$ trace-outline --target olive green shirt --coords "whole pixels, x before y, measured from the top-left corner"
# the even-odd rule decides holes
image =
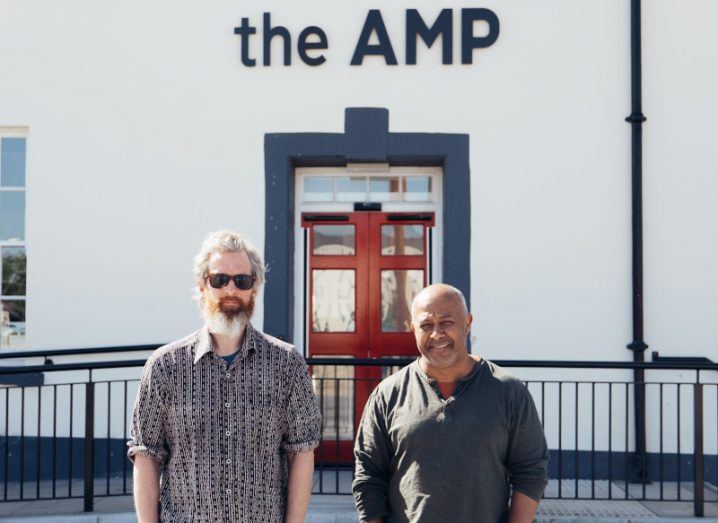
[[[362,521],[383,517],[390,522],[503,522],[508,520],[508,504],[511,487],[538,501],[547,483],[547,446],[542,427],[530,394],[522,382],[491,362],[482,359],[467,377],[459,381],[452,397],[443,399],[435,381],[422,371],[418,360],[380,383],[370,397],[362,418],[355,446],[356,473],[353,489],[357,510]]]

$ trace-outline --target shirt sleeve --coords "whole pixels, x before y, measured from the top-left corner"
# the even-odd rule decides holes
[[[519,491],[533,499],[539,501],[548,482],[547,474],[548,452],[544,432],[530,392],[521,382],[517,381],[515,385],[516,389],[510,417],[511,423],[509,434],[509,447],[508,460],[509,478],[513,489]]]
[[[313,390],[306,363],[298,356],[299,362],[296,367],[290,388],[287,405],[287,423],[281,446],[287,452],[295,453],[313,450],[319,444],[321,429],[321,415],[316,397]]]
[[[165,417],[168,389],[165,377],[162,372],[159,360],[151,357],[145,365],[140,382],[136,398],[131,421],[131,438],[128,442],[128,458],[133,462],[136,455],[146,456],[155,460],[160,467],[164,466],[169,454],[165,431]]]
[[[365,521],[375,518],[381,518],[390,514],[388,499],[388,485],[390,474],[390,466],[393,453],[386,426],[386,420],[379,396],[376,389],[370,396],[363,413],[354,448],[355,464],[355,477],[352,486],[356,509],[361,521]]]

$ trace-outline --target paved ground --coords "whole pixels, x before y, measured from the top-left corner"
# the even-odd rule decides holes
[[[614,482],[610,484],[606,481],[565,480],[560,484],[561,496],[595,497],[604,499],[544,499],[540,506],[536,522],[543,523],[561,522],[628,523],[645,521],[658,522],[683,522],[693,519],[693,501],[678,501],[678,497],[691,500],[693,496],[691,483],[682,483],[680,490],[676,483],[664,483],[662,490],[663,498],[674,501],[658,501],[661,494],[661,485],[646,485],[644,494],[642,485],[627,485]],[[0,503],[0,523],[136,523],[130,495],[96,497],[94,512],[88,514],[82,513],[82,499],[18,501]],[[312,499],[307,523],[356,523],[358,520],[354,511],[352,498],[348,495],[315,494]],[[314,491],[349,492],[351,477],[349,472],[327,472],[315,474]],[[705,517],[699,521],[718,523],[718,491],[710,486],[706,491]],[[560,491],[558,481],[551,481],[546,492],[547,498],[556,497]],[[26,496],[35,494],[38,485],[25,485],[24,491]],[[73,495],[80,495],[82,491],[82,482],[73,482]],[[106,492],[107,482],[97,481],[96,486],[97,492]],[[122,492],[123,483],[111,483],[111,492]],[[39,492],[51,492],[51,484],[42,483]]]

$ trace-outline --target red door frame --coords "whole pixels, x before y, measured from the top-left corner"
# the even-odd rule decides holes
[[[352,213],[302,213],[302,227],[308,229],[308,294],[309,320],[306,352],[309,357],[334,356],[351,356],[355,358],[377,358],[385,356],[412,356],[417,354],[413,335],[409,332],[382,332],[381,302],[382,270],[424,270],[423,284],[427,285],[428,229],[434,225],[434,213],[421,214],[374,212],[356,212]],[[353,332],[314,332],[312,327],[314,306],[313,285],[313,273],[314,269],[347,269],[355,271],[355,326]],[[424,225],[423,246],[423,255],[382,255],[381,225],[418,225]],[[314,225],[353,225],[355,229],[355,255],[315,255],[313,248],[313,229]],[[356,366],[354,370],[354,407],[353,426],[355,435],[365,405],[371,391],[381,378],[381,368]],[[315,458],[327,461],[326,457],[334,457],[338,463],[351,463],[353,440],[323,440]]]
[[[309,283],[309,322],[307,339],[308,343],[307,354],[311,357],[317,355],[350,355],[356,358],[367,358],[366,349],[368,342],[368,315],[359,312],[365,311],[368,300],[368,287],[360,283],[368,280],[368,263],[361,254],[368,244],[368,221],[363,213],[303,213],[302,218],[302,227],[309,228]],[[353,269],[355,273],[355,325],[354,332],[314,332],[312,328],[312,314],[314,309],[313,284],[313,271],[318,269]],[[314,238],[312,233],[314,225],[353,225],[355,229],[355,255],[313,255]]]
[[[428,246],[428,233],[427,228],[434,225],[433,213],[429,214],[389,213],[382,212],[369,214],[369,276],[369,308],[370,312],[369,331],[369,347],[368,356],[375,358],[390,356],[411,356],[418,355],[413,335],[409,332],[382,332],[381,304],[382,300],[381,291],[382,280],[381,275],[382,270],[422,270],[424,275],[422,288],[428,284],[427,270]],[[421,255],[382,255],[382,236],[381,229],[382,225],[424,225],[423,248]]]

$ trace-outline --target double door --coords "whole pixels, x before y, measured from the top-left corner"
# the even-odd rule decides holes
[[[313,358],[382,358],[414,356],[418,354],[410,328],[412,299],[431,279],[431,237],[434,220],[433,213],[356,212],[352,213],[306,213],[302,215],[302,224],[307,234],[307,274],[308,292],[306,336],[307,355]],[[380,367],[315,365],[312,371],[324,418],[323,442],[318,454],[324,461],[350,462],[353,438],[369,393],[389,369]]]

